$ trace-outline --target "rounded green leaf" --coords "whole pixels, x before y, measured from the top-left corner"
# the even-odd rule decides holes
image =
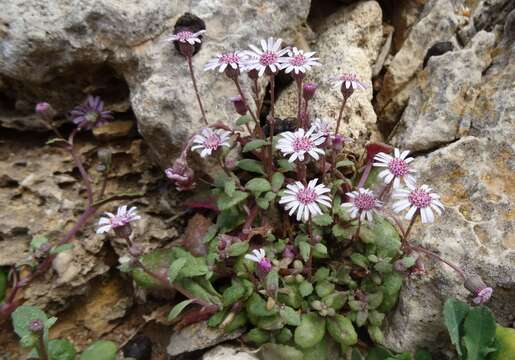
[[[300,293],[302,297],[306,297],[312,294],[314,289],[312,284],[309,281],[305,280],[299,284],[298,288]]]
[[[280,315],[282,319],[285,324],[293,326],[297,326],[300,325],[301,320],[300,313],[288,306],[281,306],[279,310]]]
[[[343,344],[348,346],[356,344],[358,340],[357,334],[352,323],[349,319],[342,315],[337,314],[336,316],[327,320],[327,329],[330,334],[337,343]]]
[[[117,348],[116,344],[110,341],[105,340],[101,340],[95,342],[86,348],[84,352],[80,355],[80,360],[116,360],[117,356]]]
[[[272,187],[270,183],[267,179],[261,178],[254,178],[247,182],[245,186],[246,189],[254,193],[259,193],[266,192],[272,190]]]
[[[246,241],[239,241],[241,242],[236,242],[230,245],[228,252],[229,256],[234,257],[240,256],[244,254],[248,251],[249,247],[249,243]]]
[[[168,279],[171,285],[175,282],[175,281],[180,272],[186,263],[187,262],[186,258],[179,258],[171,264],[168,273]]]
[[[32,333],[29,329],[30,323],[35,320],[41,320],[44,324],[48,320],[47,315],[43,311],[38,308],[32,306],[22,305],[17,308],[11,315],[13,323],[14,330],[20,338]]]
[[[49,341],[48,346],[48,352],[50,360],[74,360],[76,355],[76,351],[74,347],[68,340],[62,339],[55,339]]]
[[[242,152],[247,152],[255,150],[260,148],[263,146],[268,144],[268,141],[261,139],[257,139],[247,143],[243,148]]]
[[[175,319],[186,307],[194,301],[193,299],[187,299],[189,300],[185,300],[175,305],[170,312],[168,316],[168,320],[171,321]]]
[[[278,172],[275,172],[272,176],[271,182],[272,188],[273,191],[275,192],[279,191],[282,187],[284,183],[285,177],[282,173]]]
[[[269,332],[258,328],[254,328],[244,335],[244,340],[247,342],[253,343],[257,345],[260,345],[265,343],[269,341],[270,340],[270,336]]]
[[[304,356],[302,352],[291,346],[269,343],[267,343],[260,348],[259,353],[261,359],[280,360],[303,360]]]
[[[304,349],[312,347],[318,343],[322,340],[325,334],[326,323],[325,320],[315,313],[310,313],[302,316],[300,325],[295,329],[294,338],[295,343],[300,347]]]

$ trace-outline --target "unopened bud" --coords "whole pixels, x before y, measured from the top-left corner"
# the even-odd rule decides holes
[[[317,84],[313,83],[305,83],[303,86],[303,98],[307,101],[311,100],[314,96],[317,88],[318,87]]]
[[[302,270],[304,266],[302,262],[303,261],[299,261],[301,260],[298,260],[298,259],[293,262],[293,267],[297,270]]]
[[[45,102],[41,102],[36,105],[35,109],[36,113],[38,113],[45,122],[51,122],[56,115],[57,113],[49,103]]]
[[[352,86],[348,87],[346,86],[346,82],[344,81],[341,86],[341,91],[344,98],[347,99],[353,94],[354,90]]]
[[[243,116],[247,114],[247,106],[245,100],[239,95],[237,96],[231,97],[230,100],[232,101],[236,111],[239,115]]]
[[[332,136],[332,146],[334,151],[340,152],[343,148],[344,143],[343,136],[339,134],[335,134],[337,135]]]
[[[44,325],[43,321],[39,319],[34,319],[36,320],[32,320],[29,324],[29,330],[32,332],[40,332],[44,329]]]
[[[100,162],[100,166],[96,168],[101,172],[107,172],[111,169],[112,161],[112,152],[110,149],[106,148],[102,148],[97,151],[97,155]]]
[[[473,301],[476,304],[482,304],[488,302],[493,292],[492,288],[487,286],[478,274],[473,274],[468,276],[465,280],[464,284],[465,288],[471,292],[474,296]]]
[[[282,253],[283,258],[288,258],[293,259],[295,256],[295,251],[293,246],[291,245],[286,245]]]

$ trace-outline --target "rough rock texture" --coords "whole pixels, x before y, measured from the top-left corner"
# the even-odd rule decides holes
[[[513,40],[515,12],[508,17],[503,41],[498,46],[497,55],[481,79],[477,97],[470,112],[470,135],[416,160],[415,164],[422,182],[430,183],[440,193],[447,210],[434,226],[417,227],[412,239],[455,263],[463,266],[466,271],[479,274],[488,285],[494,288],[494,293],[489,305],[500,324],[507,326],[514,322],[515,304],[507,300],[515,297],[515,248],[513,203],[515,202],[513,175],[515,168],[515,149],[513,143],[515,136],[515,93],[513,86],[515,79],[515,46]],[[436,348],[446,343],[446,338],[441,316],[442,305],[446,298],[457,295],[463,298],[468,296],[455,272],[441,264],[435,264],[429,259],[433,265],[421,279],[411,279],[402,290],[397,310],[390,319],[387,327],[385,345],[397,350],[410,350],[420,346]],[[439,62],[430,61],[432,67]],[[427,127],[432,126],[427,117]]]
[[[381,89],[376,99],[375,107],[382,126],[387,128],[394,125],[407,102],[409,94],[402,90],[406,87],[411,88],[410,82],[416,73],[421,68],[426,51],[434,44],[441,41],[448,41],[452,39],[459,25],[468,19],[456,13],[457,6],[463,4],[463,1],[434,0],[427,2],[418,22],[413,26],[401,48],[394,56],[386,71]]]
[[[491,53],[495,40],[495,34],[481,31],[473,39],[467,48],[458,51],[448,52],[441,56],[431,57],[425,69],[418,76],[418,85],[411,93],[408,105],[394,131],[391,138],[392,145],[416,151],[428,150],[455,140],[460,136],[460,122],[463,123],[461,131],[465,132],[469,129],[462,129],[470,126],[470,120],[474,115],[474,107],[482,82],[482,73],[491,64]]]
[[[173,333],[167,348],[167,353],[171,356],[175,356],[181,354],[211,347],[220,343],[240,337],[245,331],[245,329],[239,329],[231,333],[226,333],[222,330],[217,328],[208,327],[207,322],[199,322],[186,327]]]
[[[244,349],[222,345],[221,345],[214,348],[203,355],[202,360],[257,360],[258,357],[248,352],[248,349]]]
[[[356,73],[361,80],[369,85],[368,89],[356,91],[348,101],[342,122],[341,132],[351,136],[361,143],[365,142],[369,139],[380,139],[376,124],[376,117],[371,103],[372,95],[371,79],[372,75],[372,68],[382,44],[383,33],[381,8],[376,1],[364,1],[342,8],[328,18],[324,24],[319,30],[319,35],[312,49],[320,59],[322,66],[313,68],[306,78],[306,82],[314,82],[319,85],[314,98],[310,103],[312,111],[311,116],[321,117],[335,124],[340,109],[342,96],[338,86],[331,83],[330,78],[346,72]],[[279,98],[276,107],[276,114],[280,117],[296,116],[297,107],[297,87],[293,83]]]
[[[46,235],[54,244],[62,237],[66,230],[72,227],[85,205],[83,185],[69,154],[64,150],[54,145],[45,145],[45,137],[39,138],[32,133],[25,135],[4,130],[0,142],[0,207],[9,210],[0,213],[0,266],[7,266],[25,261],[29,256],[29,243],[34,235]],[[174,213],[175,200],[171,201],[165,194],[160,194],[158,182],[163,180],[160,172],[153,168],[148,156],[149,151],[140,139],[126,139],[106,145],[79,137],[77,144],[93,179],[94,187],[98,193],[102,176],[94,170],[97,164],[96,150],[104,145],[113,151],[113,167],[105,195],[142,192],[146,198],[127,199],[122,202],[137,205],[142,213],[144,219],[135,226],[135,235],[145,248],[154,248],[177,237],[177,230],[163,218]],[[112,210],[121,202],[117,201],[103,206],[95,217],[78,234],[73,242],[74,248],[60,254],[53,262],[53,269],[30,286],[23,294],[29,304],[37,305],[52,311],[59,309],[68,304],[67,300],[70,296],[88,294],[90,280],[108,271],[112,261],[108,259],[104,244],[111,241],[114,248],[122,248],[111,235],[101,236],[94,233],[96,223],[101,211]]]
[[[307,17],[310,0],[270,0],[257,2],[233,0],[199,1],[168,1],[162,0],[142,3],[138,0],[120,1],[107,0],[65,1],[58,4],[39,0],[30,0],[22,3],[8,2],[0,15],[0,110],[0,124],[13,128],[41,127],[32,114],[36,102],[45,99],[61,113],[68,110],[83,98],[85,93],[105,95],[108,107],[122,112],[127,111],[129,91],[133,109],[137,117],[140,131],[163,164],[168,163],[187,137],[201,126],[200,116],[184,58],[176,52],[172,45],[163,41],[171,32],[176,21],[184,12],[191,12],[205,20],[207,29],[202,50],[195,56],[193,61],[209,122],[236,120],[229,101],[223,100],[236,93],[228,80],[218,74],[201,74],[203,66],[209,58],[224,50],[243,48],[263,37],[280,36],[291,42],[296,38],[299,26]]]

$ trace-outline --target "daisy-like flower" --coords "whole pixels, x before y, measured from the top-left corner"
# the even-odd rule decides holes
[[[303,128],[299,128],[296,132],[282,132],[277,144],[277,148],[285,155],[291,155],[288,162],[293,162],[297,159],[303,162],[306,152],[317,161],[319,158],[319,154],[324,154],[324,150],[319,148],[318,146],[324,143],[326,139],[322,133],[317,132],[315,127],[313,125],[306,133]]]
[[[314,57],[315,52],[310,52],[304,53],[304,51],[298,49],[295,47],[287,53],[290,55],[287,58],[283,67],[285,69],[285,73],[288,74],[293,71],[294,75],[303,74],[310,70],[312,66],[318,66],[322,65],[317,61],[319,59]]]
[[[229,147],[229,142],[228,142],[231,132],[221,129],[204,128],[201,133],[194,136],[193,141],[193,145],[191,148],[192,151],[195,150],[199,153],[202,158],[210,155],[220,147]]]
[[[464,284],[465,288],[470,291],[473,295],[473,302],[478,305],[483,304],[489,301],[493,293],[493,289],[487,286],[478,274],[469,274],[466,278]]]
[[[130,230],[130,223],[142,219],[137,213],[137,207],[132,207],[127,210],[127,206],[123,205],[118,208],[116,215],[110,212],[105,212],[104,214],[105,216],[100,218],[98,223],[98,227],[96,233],[101,234],[114,230],[118,235],[127,233],[121,231]]]
[[[271,262],[267,257],[266,259],[266,254],[264,249],[260,248],[261,249],[254,249],[251,254],[245,254],[244,258],[252,261],[257,263],[258,267],[258,273],[260,272],[265,274],[269,272],[272,268],[272,266]]]
[[[394,156],[381,152],[374,156],[374,166],[387,168],[379,172],[379,176],[384,179],[385,184],[389,184],[393,181],[393,187],[398,188],[402,179],[407,186],[415,186],[416,181],[414,176],[410,175],[416,172],[415,170],[409,168],[409,163],[415,159],[411,157],[407,157],[410,151],[406,150],[401,153],[400,149],[394,148]]]
[[[248,71],[254,70],[258,71],[258,76],[261,77],[267,70],[274,73],[282,69],[287,59],[284,55],[288,53],[289,49],[287,48],[281,49],[282,39],[273,40],[275,39],[271,37],[267,40],[261,40],[261,49],[253,45],[249,45],[251,50],[245,51],[248,58],[245,64],[245,69]]]
[[[443,204],[440,201],[440,196],[432,192],[432,190],[429,186],[424,184],[420,188],[412,185],[408,185],[409,190],[400,188],[395,190],[392,197],[398,199],[393,205],[393,210],[398,213],[405,209],[410,208],[404,218],[410,221],[419,209],[420,211],[422,223],[430,223],[434,222],[434,215],[433,210],[439,215],[441,215],[444,208]]]
[[[214,58],[210,59],[204,67],[204,71],[212,70],[216,70],[217,68],[220,73],[224,72],[228,67],[232,68],[234,70],[238,70],[241,65],[243,65],[244,61],[246,58],[244,53],[240,51],[234,51],[236,52],[231,52],[219,54]]]
[[[367,88],[367,85],[360,81],[357,76],[356,74],[346,73],[336,77],[333,77],[332,80],[337,83],[341,84],[341,88],[347,90],[355,90],[359,89],[363,90]]]
[[[174,42],[176,41],[182,43],[187,43],[191,45],[195,45],[195,43],[201,43],[201,39],[199,38],[202,34],[206,32],[206,30],[201,30],[194,33],[190,31],[186,30],[183,30],[176,33],[167,38],[166,37],[166,41]]]
[[[488,302],[491,297],[493,293],[493,289],[489,287],[484,287],[486,288],[478,289],[476,290],[474,298],[472,299],[475,304],[479,305]]]
[[[72,117],[73,122],[77,125],[79,129],[84,129],[88,130],[106,123],[109,120],[113,118],[111,111],[104,111],[104,104],[100,97],[96,97],[89,95],[86,100],[83,104],[74,108],[70,113]]]
[[[329,123],[325,120],[320,118],[316,118],[316,119],[312,121],[311,126],[315,128],[315,132],[318,133],[323,134],[323,136],[327,137],[330,133],[331,131]]]
[[[279,201],[279,204],[285,204],[285,210],[289,211],[290,216],[296,212],[296,217],[297,221],[308,221],[311,216],[322,214],[319,204],[331,208],[331,198],[327,195],[323,195],[331,191],[323,184],[317,184],[319,178],[315,178],[309,182],[307,186],[304,186],[300,181],[287,185],[287,188]]]
[[[350,198],[350,201],[342,204],[341,206],[345,209],[349,211],[352,218],[358,218],[362,221],[366,219],[369,223],[373,221],[373,213],[382,207],[382,201],[377,200],[375,196],[371,190],[363,188],[359,188],[358,191],[354,191],[345,194]]]

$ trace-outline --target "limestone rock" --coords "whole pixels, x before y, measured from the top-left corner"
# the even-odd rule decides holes
[[[314,97],[310,102],[311,116],[321,117],[335,124],[340,109],[342,96],[338,86],[331,84],[330,78],[346,72],[356,73],[361,80],[369,85],[368,89],[355,91],[348,101],[342,122],[341,132],[351,136],[361,143],[371,138],[376,140],[380,138],[376,124],[376,116],[371,104],[372,94],[371,78],[372,74],[372,67],[377,57],[382,44],[383,33],[382,26],[382,11],[377,1],[364,1],[342,8],[328,18],[324,24],[320,27],[318,39],[311,50],[316,51],[322,66],[313,68],[304,81],[317,83],[319,86]],[[281,94],[276,105],[276,115],[280,117],[296,116],[297,106],[297,93],[295,84],[293,84]]]
[[[491,53],[495,40],[494,34],[481,31],[474,38],[466,49],[446,53],[441,56],[431,57],[425,70],[418,75],[418,85],[411,93],[408,104],[400,120],[392,134],[391,143],[395,146],[409,149],[413,151],[422,151],[432,149],[440,145],[448,143],[459,137],[458,131],[462,119],[472,116],[475,101],[482,83],[482,73],[491,63]]]
[[[230,333],[223,332],[223,329],[208,327],[207,322],[203,321],[189,325],[182,329],[176,332],[172,335],[166,352],[171,356],[175,356],[181,354],[211,347],[220,343],[240,337],[244,332],[243,328]]]
[[[513,143],[515,136],[515,93],[513,86],[515,79],[515,47],[510,39],[505,39],[499,44],[498,54],[482,78],[470,117],[471,127],[468,136],[414,161],[421,183],[430,184],[441,196],[447,210],[434,225],[414,228],[413,240],[463,268],[466,272],[477,273],[495,291],[488,305],[495,314],[497,323],[510,327],[514,320],[515,304],[506,300],[515,297],[515,247],[513,205],[515,201],[513,175],[515,168],[515,151]],[[448,343],[441,315],[443,302],[449,297],[465,298],[469,296],[455,272],[442,264],[427,258],[426,263],[431,264],[427,273],[420,279],[410,279],[402,290],[398,307],[389,320],[385,333],[385,345],[399,351],[414,350],[417,346],[435,349]]]
[[[256,360],[259,358],[245,349],[229,346],[223,345],[219,345],[203,355],[202,360]]]
[[[463,23],[467,19],[455,13],[456,6],[460,5],[463,1],[457,1],[455,5],[452,1],[444,0],[435,0],[427,2],[420,16],[419,20],[411,29],[401,48],[395,55],[386,71],[381,89],[377,97],[375,106],[378,113],[379,119],[385,127],[391,127],[397,120],[399,115],[406,103],[402,106],[387,106],[397,95],[406,86],[421,67],[427,50],[434,44],[438,42],[451,40],[460,23]],[[397,103],[402,102],[398,99],[394,99]],[[408,99],[403,94],[402,99]]]

